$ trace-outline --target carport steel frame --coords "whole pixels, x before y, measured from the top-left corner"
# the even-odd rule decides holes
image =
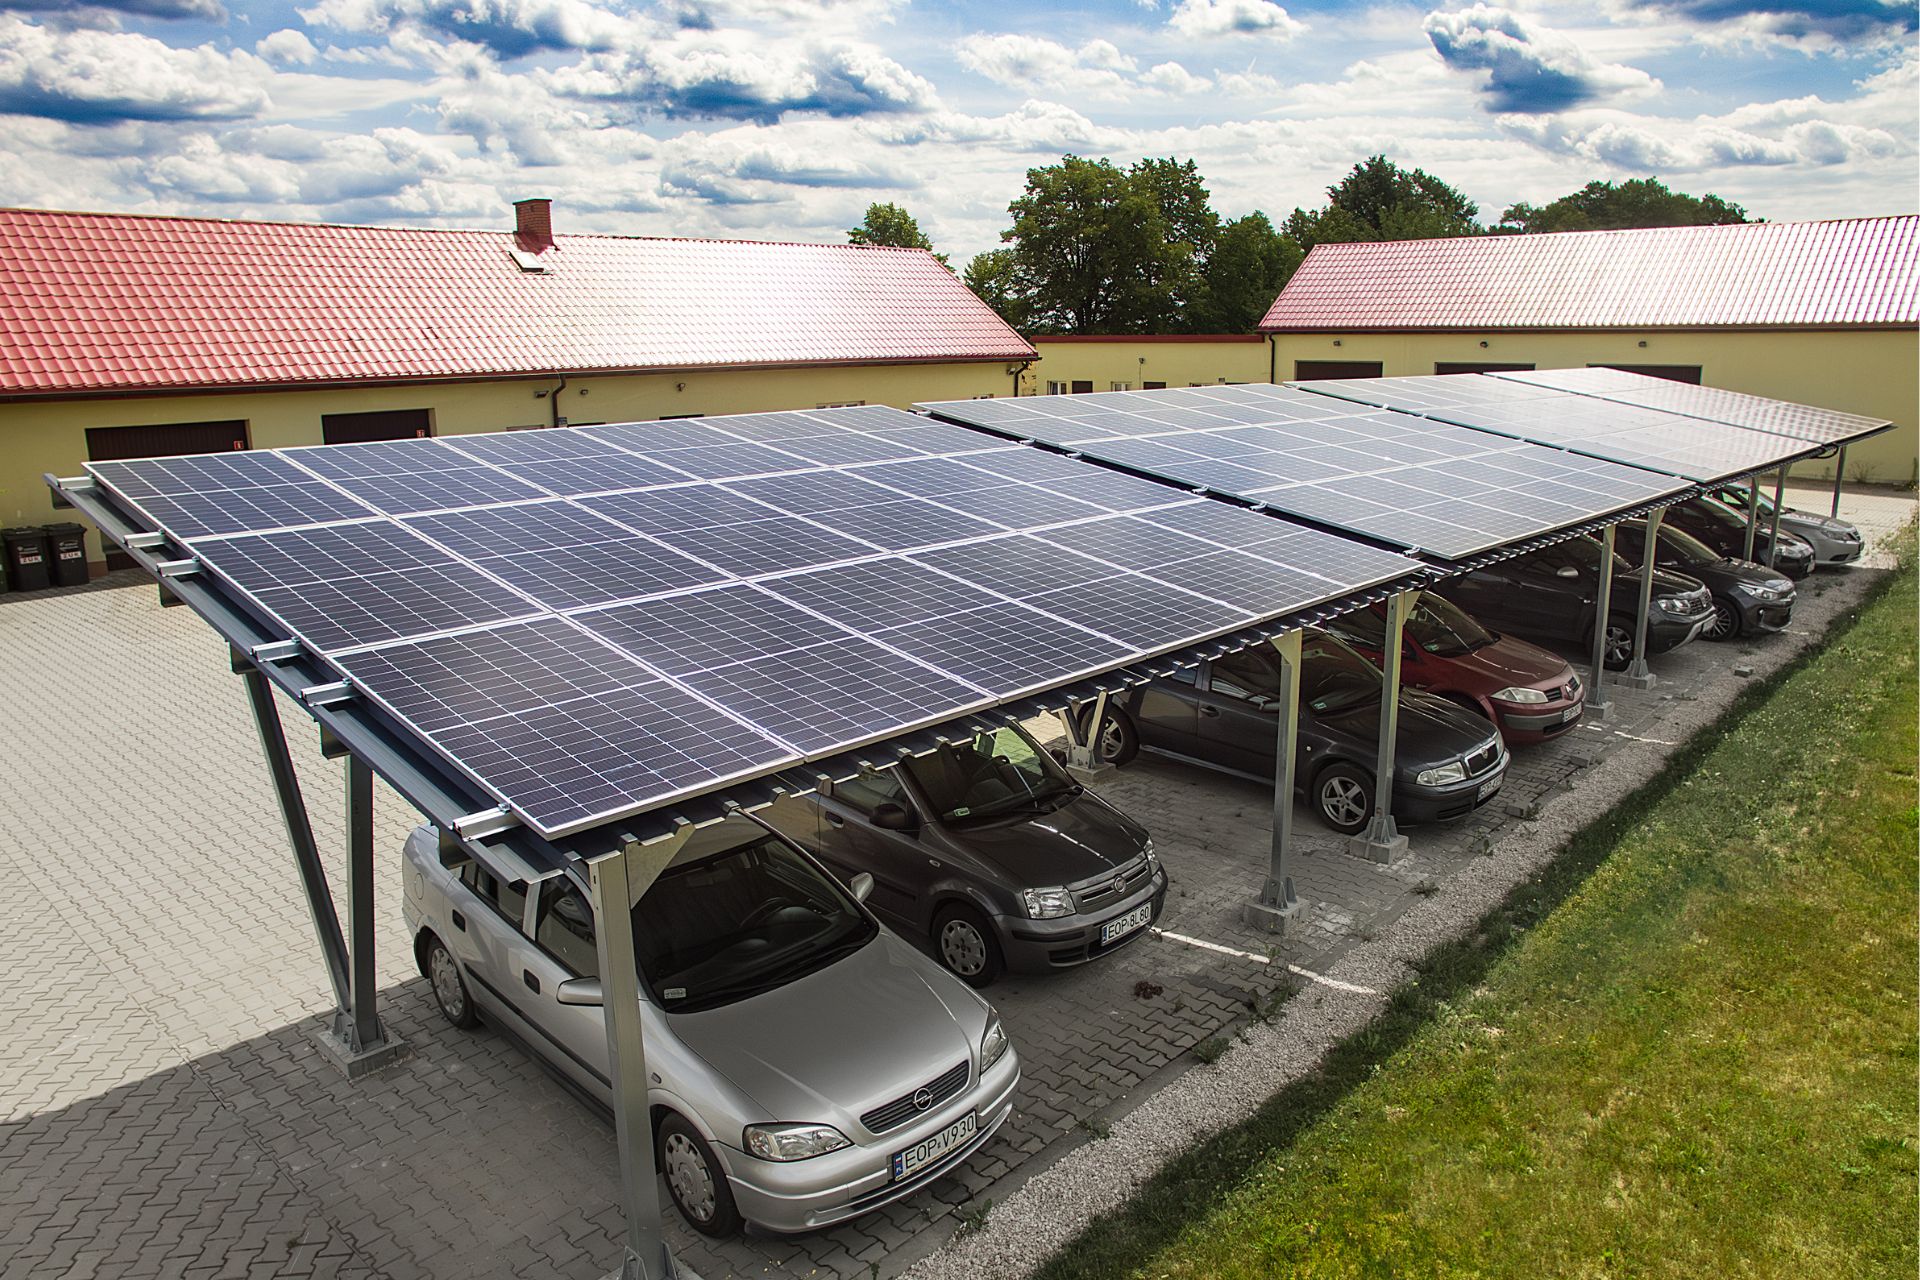
[[[811,771],[816,786],[852,759],[879,755],[886,743],[733,788],[723,797],[697,797],[685,807],[704,815],[698,824],[677,813],[662,822],[657,810],[551,842],[537,835],[405,734],[390,726],[299,642],[266,627],[193,559],[168,559],[168,535],[135,527],[92,479],[45,476],[56,506],[77,509],[157,581],[162,605],[189,605],[227,642],[234,671],[241,674],[337,1005],[328,1029],[316,1038],[350,1078],[387,1066],[405,1052],[379,1021],[374,972],[372,778],[381,776],[441,832],[441,857],[449,863],[473,859],[505,879],[537,882],[567,873],[591,890],[595,904],[613,1081],[615,1123],[627,1226],[621,1280],[672,1280],[677,1268],[663,1239],[636,972],[611,957],[634,955],[630,915],[608,904],[636,901],[697,827],[794,791],[793,777]],[[1061,706],[1069,711],[1143,678],[1157,665],[1186,663],[1270,641],[1297,658],[1299,629],[1388,597],[1430,572],[1409,558],[1405,576],[1164,656],[1015,700],[896,740],[898,758],[931,749],[955,733]],[[343,935],[273,693],[277,688],[317,721],[326,758],[347,758],[348,927]],[[1260,900],[1292,901],[1288,856],[1291,804],[1278,790],[1271,873]],[[1294,716],[1280,717],[1289,745]]]

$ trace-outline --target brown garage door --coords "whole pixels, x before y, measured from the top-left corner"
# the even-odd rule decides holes
[[[1435,375],[1446,375],[1530,371],[1535,370],[1536,366],[1531,363],[1489,362],[1436,362],[1434,368]]]
[[[1604,367],[1698,386],[1702,380],[1702,367],[1697,366],[1632,364],[1602,364],[1588,367]]]
[[[152,425],[88,428],[85,433],[90,461],[106,461],[230,451],[249,448],[247,425],[245,419]],[[133,560],[108,548],[105,561],[110,569],[133,567]]]
[[[1357,378],[1373,378],[1382,376],[1382,362],[1353,361],[1301,360],[1295,362],[1294,379],[1300,381]]]
[[[330,414],[322,416],[323,443],[330,444],[358,443],[427,437],[432,434],[430,411],[425,409],[396,410]]]

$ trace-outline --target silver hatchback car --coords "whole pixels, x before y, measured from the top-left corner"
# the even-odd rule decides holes
[[[674,1204],[697,1231],[716,1236],[735,1233],[745,1221],[782,1233],[818,1228],[878,1209],[940,1176],[985,1144],[1010,1113],[1020,1065],[995,1012],[966,985],[879,924],[860,902],[870,881],[851,892],[793,844],[741,818],[697,832],[633,910],[658,1160]],[[484,1020],[518,1040],[586,1096],[610,1104],[609,1060],[590,893],[571,877],[504,884],[473,861],[443,866],[434,829],[421,826],[406,842],[403,911],[418,961],[447,1020],[464,1029]]]

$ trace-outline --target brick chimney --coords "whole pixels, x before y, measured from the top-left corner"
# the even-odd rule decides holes
[[[514,202],[516,221],[516,240],[518,247],[529,252],[538,253],[553,247],[551,211],[552,200],[545,198],[530,198]]]

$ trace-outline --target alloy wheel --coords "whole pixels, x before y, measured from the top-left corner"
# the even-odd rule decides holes
[[[975,926],[965,919],[955,918],[947,922],[940,931],[939,944],[942,958],[949,968],[963,977],[977,976],[984,968],[987,961],[986,942]]]
[[[662,1144],[664,1171],[676,1203],[687,1216],[704,1224],[713,1218],[715,1208],[714,1182],[706,1163],[690,1138],[681,1133],[670,1133]]]
[[[1714,618],[1703,634],[1710,640],[1724,640],[1735,636],[1738,631],[1738,619],[1731,605],[1716,598],[1713,602]]]
[[[1323,812],[1334,825],[1343,827],[1357,825],[1367,814],[1367,798],[1364,788],[1354,779],[1342,776],[1327,778],[1320,787],[1320,798]]]
[[[1103,762],[1111,763],[1117,760],[1124,750],[1125,743],[1123,734],[1116,720],[1110,717],[1103,720],[1096,744],[1097,757]]]
[[[1622,668],[1631,661],[1633,650],[1633,635],[1626,627],[1616,624],[1610,624],[1606,629],[1603,643],[1605,659],[1611,665]]]

